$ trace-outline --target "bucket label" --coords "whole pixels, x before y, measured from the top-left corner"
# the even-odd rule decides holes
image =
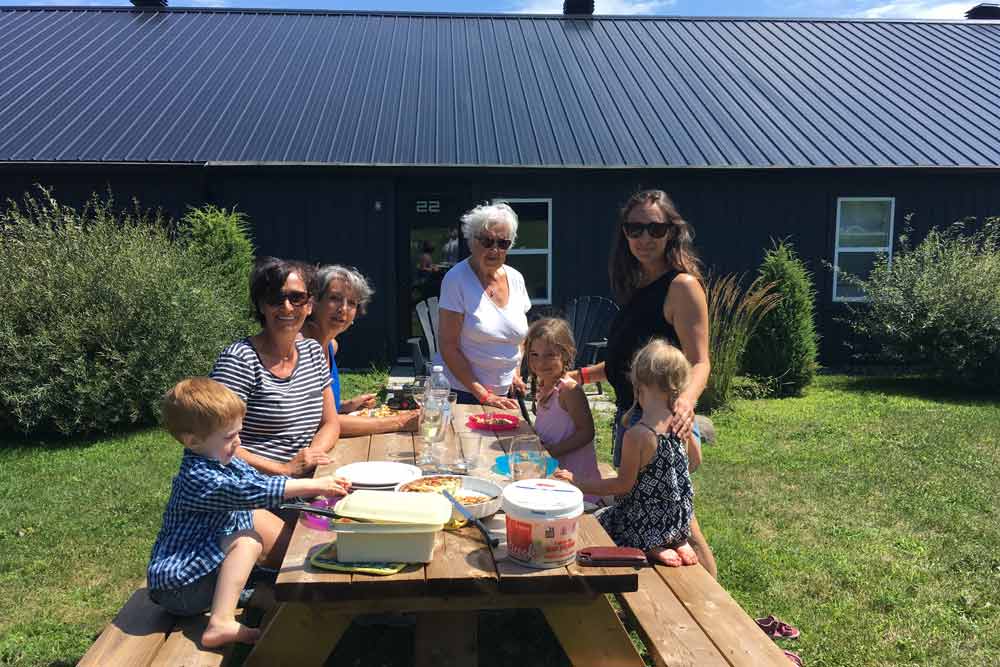
[[[553,567],[566,564],[574,558],[577,550],[576,543],[578,518],[530,522],[517,519],[507,515],[506,521],[508,553],[513,559],[534,567]]]

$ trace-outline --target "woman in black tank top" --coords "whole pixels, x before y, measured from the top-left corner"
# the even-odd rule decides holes
[[[609,269],[613,291],[621,309],[611,324],[605,362],[580,369],[576,374],[583,383],[606,380],[614,387],[617,399],[613,453],[615,465],[619,466],[622,429],[620,425],[621,417],[634,401],[629,375],[632,356],[652,338],[659,337],[680,348],[692,366],[690,382],[686,390],[677,398],[669,429],[685,441],[693,431],[695,406],[707,383],[710,372],[707,301],[698,259],[693,247],[693,229],[679,214],[667,194],[659,190],[649,190],[634,194],[620,211]],[[715,576],[714,561],[697,524],[692,522],[692,543],[706,568]]]

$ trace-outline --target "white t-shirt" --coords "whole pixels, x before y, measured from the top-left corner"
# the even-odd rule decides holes
[[[442,281],[438,308],[464,315],[459,341],[459,348],[469,362],[476,380],[498,395],[506,395],[521,357],[520,345],[529,331],[526,314],[532,306],[522,274],[508,265],[504,266],[509,288],[509,298],[506,307],[500,308],[488,296],[466,258],[447,272]],[[453,388],[469,392],[468,388],[457,380],[445,363],[445,375]]]

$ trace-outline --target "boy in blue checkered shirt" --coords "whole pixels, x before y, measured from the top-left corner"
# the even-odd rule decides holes
[[[151,600],[177,615],[196,615],[211,609],[209,621],[201,639],[203,646],[215,647],[234,642],[255,643],[260,631],[241,625],[235,618],[235,610],[254,565],[279,566],[286,544],[276,547],[285,522],[263,508],[275,507],[288,497],[345,495],[350,483],[332,476],[309,479],[295,479],[261,474],[235,455],[246,407],[241,398],[223,385],[208,378],[188,378],[176,384],[164,397],[162,404],[164,426],[185,448],[163,519],[163,524],[153,548],[147,574]]]

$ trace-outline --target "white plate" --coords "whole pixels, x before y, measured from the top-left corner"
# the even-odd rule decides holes
[[[370,461],[349,464],[337,469],[334,474],[337,476],[346,478],[354,484],[367,487],[379,487],[392,486],[412,480],[422,475],[421,469],[415,466],[398,462],[382,461]]]

